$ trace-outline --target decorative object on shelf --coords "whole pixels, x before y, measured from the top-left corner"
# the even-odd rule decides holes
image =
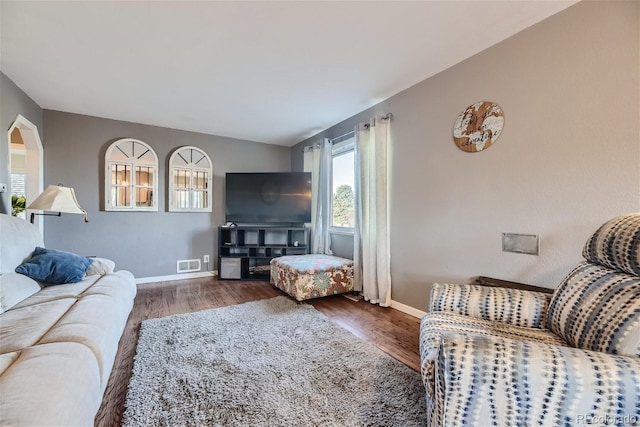
[[[76,198],[73,188],[67,187],[60,185],[49,185],[42,194],[41,194],[26,208],[29,210],[39,210],[53,212],[57,213],[38,213],[32,212],[30,217],[31,223],[34,223],[35,215],[61,216],[61,213],[84,214],[84,223],[88,223],[88,217],[86,212],[80,206]]]
[[[497,140],[501,133],[504,125],[504,115],[502,109],[498,104],[487,101],[481,101],[470,106],[458,116],[454,124],[453,131],[453,139],[458,148],[466,152],[479,152],[489,147]]]

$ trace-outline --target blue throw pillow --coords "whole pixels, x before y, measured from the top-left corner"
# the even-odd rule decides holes
[[[58,250],[36,247],[31,258],[15,268],[16,272],[27,276],[37,281],[47,285],[55,285],[69,283],[75,283],[81,281],[92,262],[90,259],[68,252]]]

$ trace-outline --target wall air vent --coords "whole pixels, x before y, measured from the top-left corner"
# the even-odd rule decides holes
[[[192,259],[188,260],[177,260],[177,273],[197,272],[201,270],[201,259]]]

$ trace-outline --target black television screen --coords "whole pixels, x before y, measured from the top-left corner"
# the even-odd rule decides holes
[[[226,213],[225,218],[227,222],[250,224],[299,224],[311,222],[311,173],[305,172],[293,172],[289,173],[226,173]]]

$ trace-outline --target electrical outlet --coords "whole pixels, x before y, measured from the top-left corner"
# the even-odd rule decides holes
[[[203,262],[206,264],[210,263],[209,262],[209,255],[207,254],[208,255],[204,255],[203,258]]]

